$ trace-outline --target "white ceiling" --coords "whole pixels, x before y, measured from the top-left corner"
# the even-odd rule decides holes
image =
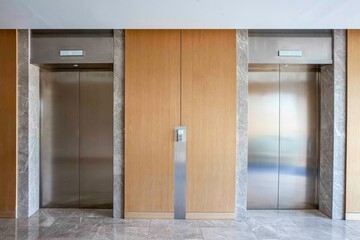
[[[299,29],[312,28],[333,29],[360,28],[360,0],[0,0],[0,28],[26,28],[61,29],[70,28],[75,29],[96,28],[100,29],[147,28],[209,28],[254,29]]]

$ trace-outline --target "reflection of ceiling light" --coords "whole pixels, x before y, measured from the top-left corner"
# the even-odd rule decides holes
[[[289,66],[286,64],[282,66],[287,67]]]
[[[77,67],[78,67],[78,64],[75,64],[72,66]]]

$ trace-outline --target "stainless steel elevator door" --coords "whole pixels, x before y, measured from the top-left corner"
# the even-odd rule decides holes
[[[312,65],[282,65],[280,68],[280,128],[279,191],[279,209],[301,209],[316,208],[317,194],[318,133],[319,120],[318,119],[318,106],[319,102],[318,91],[319,67]]]
[[[113,72],[104,70],[75,70],[53,69],[49,70],[41,69],[41,76],[41,179],[41,207],[104,208],[112,208],[113,184],[113,166],[112,162],[113,144]]]
[[[318,117],[318,94],[319,68],[314,65],[261,65],[251,64],[249,68],[249,136],[248,209],[298,209],[317,208],[317,179],[318,157],[318,128],[319,124]]]
[[[113,75],[113,71],[81,71],[80,74],[80,207],[85,208],[111,208],[113,196],[113,170],[112,166],[113,144]]]
[[[41,74],[41,171],[41,207],[79,207],[79,130],[79,72],[63,71],[50,71],[41,69]]]
[[[249,143],[248,156],[249,160],[248,173],[248,209],[276,209],[278,206],[278,187],[279,131],[279,65],[250,65],[249,72],[249,134],[248,139]]]

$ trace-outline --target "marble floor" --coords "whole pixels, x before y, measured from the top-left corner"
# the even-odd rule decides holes
[[[264,239],[315,240],[360,239],[360,221],[350,221],[330,220],[316,210],[283,211],[249,211],[246,218],[238,220],[162,220],[158,219],[152,220],[128,220],[111,218],[111,211],[107,210],[51,209],[42,209],[29,218],[23,219],[0,219],[0,239],[94,239],[128,239],[132,240],[145,239],[164,239],[168,240],[193,239],[217,240],[224,239]]]

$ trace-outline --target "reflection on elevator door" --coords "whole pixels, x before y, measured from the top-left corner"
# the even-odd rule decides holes
[[[41,207],[102,208],[112,208],[113,194],[112,186],[113,174],[112,160],[113,144],[112,123],[113,113],[113,70],[91,70],[47,69],[41,68],[41,178]]]
[[[317,207],[317,179],[318,157],[318,93],[319,69],[316,65],[294,65],[250,64],[249,69],[249,155],[248,178],[248,209],[309,209]]]

